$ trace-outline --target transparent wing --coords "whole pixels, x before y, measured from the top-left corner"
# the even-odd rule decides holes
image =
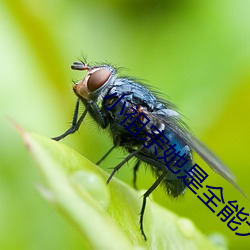
[[[180,139],[180,140],[189,145],[191,149],[195,151],[213,170],[224,178],[230,183],[247,198],[249,197],[245,194],[242,190],[236,183],[236,178],[226,165],[209,149],[201,142],[192,135],[187,128],[183,122],[181,121],[179,116],[172,114],[168,111],[161,110],[160,112],[154,112],[147,115],[150,120],[159,127],[159,123],[163,124],[168,128],[172,130]],[[175,112],[174,110],[170,112]]]

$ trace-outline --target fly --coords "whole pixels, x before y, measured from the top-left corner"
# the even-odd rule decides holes
[[[122,162],[115,167],[107,181],[108,184],[116,172],[127,162],[134,157],[137,159],[134,168],[134,177],[133,182],[135,187],[136,177],[136,173],[142,162],[147,164],[152,170],[157,178],[150,188],[144,193],[140,216],[140,229],[145,240],[146,240],[146,235],[143,228],[143,219],[147,198],[159,184],[163,184],[167,192],[171,196],[176,197],[184,193],[187,185],[191,180],[193,176],[203,169],[198,169],[199,166],[193,162],[192,152],[195,151],[212,169],[223,177],[228,181],[237,189],[244,194],[235,181],[235,177],[223,162],[222,162],[203,144],[191,134],[181,119],[180,115],[176,110],[173,104],[160,98],[145,85],[127,77],[118,77],[116,69],[110,65],[106,64],[91,66],[83,62],[74,62],[71,67],[74,70],[80,70],[87,71],[87,75],[73,86],[73,90],[78,98],[76,104],[71,127],[63,134],[52,139],[58,141],[78,130],[88,112],[98,125],[103,129],[108,129],[113,139],[113,146],[98,163],[108,156],[114,148],[119,147],[125,148],[128,154]],[[84,104],[85,108],[84,112],[79,116],[79,108],[80,102]],[[183,172],[189,171],[190,175],[183,176]]]

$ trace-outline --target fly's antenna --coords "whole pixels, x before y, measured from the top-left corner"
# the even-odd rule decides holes
[[[76,62],[73,62],[72,66],[71,64],[71,69],[76,70],[89,70],[90,67],[85,63],[83,62],[74,61]]]

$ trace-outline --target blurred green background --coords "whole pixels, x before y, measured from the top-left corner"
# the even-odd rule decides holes
[[[92,1],[58,1],[39,0],[35,2],[27,1],[0,1],[0,10],[0,162],[0,249],[81,249],[82,237],[58,212],[39,195],[35,188],[40,179],[20,138],[8,120],[8,116],[26,129],[50,137],[59,135],[69,127],[76,99],[72,91],[72,81],[82,78],[82,73],[70,70],[71,63],[79,57],[86,56],[89,62],[107,61],[113,64],[127,68],[123,73],[143,79],[168,96],[180,109],[192,131],[228,164],[238,179],[238,183],[250,197],[249,174],[249,147],[250,133],[249,129],[250,89],[250,1],[215,0],[207,1],[182,0],[172,1],[120,0]],[[152,196],[156,201],[182,216],[191,218],[200,230],[207,234],[219,232],[225,235],[230,241],[230,249],[250,249],[250,236],[244,237],[237,236],[221,221],[192,193],[188,191],[184,197],[174,200],[166,196],[163,189],[159,188]],[[95,162],[110,148],[112,142],[105,132],[98,130],[89,117],[81,127],[80,131],[62,141]],[[250,212],[250,203],[229,184],[209,169],[204,162],[197,160],[210,175],[206,185],[223,186],[225,200],[237,200],[240,207],[244,206],[246,211]],[[139,187],[147,189],[154,179],[149,172],[142,168],[139,173]],[[115,166],[124,156],[122,151],[117,150],[101,166],[106,169]],[[130,184],[132,183],[132,163],[119,171],[117,177]],[[241,228],[241,232],[250,232],[250,228],[245,225]]]

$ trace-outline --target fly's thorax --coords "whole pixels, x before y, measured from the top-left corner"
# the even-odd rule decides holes
[[[114,68],[108,65],[102,65],[104,66],[88,67],[87,69],[88,71],[85,77],[74,85],[73,89],[75,93],[80,99],[91,100],[95,100],[102,99],[105,94],[105,88],[111,84],[115,79],[117,76]]]

